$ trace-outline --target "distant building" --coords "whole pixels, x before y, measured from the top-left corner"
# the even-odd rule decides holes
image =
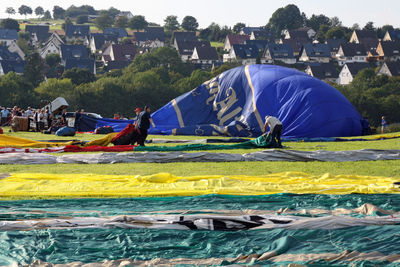
[[[305,71],[305,72],[311,76],[319,79],[326,82],[331,82],[336,83],[339,76],[339,73],[336,67],[333,63],[323,63],[319,64],[316,64],[308,65]]]
[[[40,56],[43,58],[44,58],[49,54],[60,54],[61,52],[61,47],[64,43],[63,41],[57,33],[53,33],[48,39],[43,46],[39,51]]]
[[[349,42],[352,43],[361,44],[365,46],[366,51],[373,50],[377,48],[379,40],[378,39],[376,32],[372,30],[354,30],[351,37]]]
[[[115,17],[120,17],[124,16],[125,17],[129,20],[133,18],[134,17],[132,13],[133,12],[127,11],[122,11]]]
[[[154,48],[163,47],[165,44],[165,39],[164,28],[162,27],[147,27],[144,32],[135,32],[134,34],[134,38],[135,44],[139,46],[140,47],[145,47]]]
[[[268,43],[268,40],[247,40],[246,39],[245,44],[249,45],[253,45],[258,49],[259,53],[263,54],[262,53],[266,50],[265,49]]]
[[[371,65],[367,63],[346,63],[343,67],[339,74],[338,82],[337,83],[341,85],[347,85],[351,83],[356,75],[362,70],[371,67]]]
[[[310,62],[329,63],[331,56],[329,46],[326,44],[313,44],[309,43],[304,45],[300,56],[299,61]]]
[[[185,62],[192,59],[191,58],[191,57],[193,54],[195,47],[211,47],[210,42],[206,41],[177,41],[177,48],[178,52],[181,57],[182,61]]]
[[[198,46],[200,47],[195,47],[193,53],[191,57],[192,63],[198,65],[203,69],[210,69],[213,65],[215,62],[219,61],[219,59],[217,51],[215,47],[207,46]]]
[[[355,43],[345,43],[347,44],[342,44],[340,45],[336,59],[341,66],[347,63],[363,63],[367,62],[367,53],[364,45]]]
[[[29,32],[32,44],[32,45],[37,46],[41,46],[51,35],[51,33],[49,31],[49,26],[47,25],[26,25],[25,30],[25,32]]]
[[[276,61],[280,61],[285,63],[286,64],[294,64],[296,63],[296,59],[293,52],[292,48],[289,45],[285,44],[281,44],[269,43],[266,47],[263,57],[264,60],[268,63],[273,63]]]
[[[399,61],[400,59],[400,41],[386,41],[384,42],[379,42],[376,52],[378,54],[379,58],[385,61]]]
[[[105,28],[103,32],[105,36],[110,35],[115,35],[118,39],[119,41],[123,39],[121,38],[128,37],[128,35],[127,31],[123,28]]]
[[[245,41],[250,40],[250,38],[248,35],[244,35],[228,34],[226,37],[224,44],[224,50],[226,51],[230,51],[233,45],[238,44],[245,44]]]
[[[90,33],[90,29],[89,25],[77,25],[67,24],[65,33],[66,39],[67,42],[71,42],[76,40],[80,40],[84,41],[86,37],[88,37]]]
[[[87,59],[89,58],[89,54],[88,49],[86,46],[82,45],[67,45],[63,44],[62,46],[61,44],[60,56],[63,64],[65,65],[66,60],[69,59]]]
[[[22,50],[18,45],[16,41],[11,42],[8,46],[8,50],[12,53],[17,53],[23,61],[25,58],[25,54]]]
[[[85,58],[67,58],[65,61],[65,70],[68,70],[73,68],[84,69],[88,69],[91,73],[96,74],[96,65],[94,60],[93,59]]]
[[[400,76],[400,61],[396,61],[398,62],[384,62],[379,71],[378,70],[378,75],[386,75],[390,77],[395,76]]]
[[[2,43],[8,46],[11,42],[19,40],[18,39],[18,34],[16,30],[12,29],[13,30],[9,29],[0,28],[0,43]]]
[[[242,65],[252,64],[256,64],[257,60],[257,58],[260,58],[260,54],[256,46],[247,44],[234,44],[231,49],[229,53],[229,54],[224,55],[224,62],[230,62],[234,61],[241,62]]]
[[[400,41],[400,29],[396,29],[398,30],[391,30],[386,32],[384,37],[383,40],[384,41]]]
[[[251,36],[252,33],[256,31],[261,31],[265,30],[265,28],[261,26],[259,27],[245,27],[241,30],[240,35],[246,35]]]
[[[191,42],[198,41],[198,39],[196,35],[196,32],[185,32],[177,31],[173,33],[173,42],[175,49],[179,50],[178,49],[178,42]]]
[[[106,65],[111,61],[121,61],[132,62],[137,53],[136,48],[136,46],[132,44],[111,44],[106,47],[106,48],[102,53],[102,60],[105,64]]]
[[[26,63],[25,61],[16,61],[4,60],[0,60],[0,76],[2,76],[10,72],[14,72],[20,75],[24,74],[24,70]]]
[[[337,54],[341,44],[342,44],[346,43],[344,39],[327,39],[325,43],[327,44],[330,50],[331,56],[333,58],[335,58]]]

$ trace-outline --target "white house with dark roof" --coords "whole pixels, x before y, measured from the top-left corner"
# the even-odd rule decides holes
[[[224,46],[224,50],[226,51],[230,51],[233,45],[238,44],[245,44],[246,41],[251,39],[249,35],[242,35],[232,34],[228,34],[225,39]]]
[[[347,43],[345,44],[341,44],[337,53],[336,58],[338,64],[342,66],[347,63],[366,63],[367,61],[367,56],[368,54],[366,50],[364,45],[355,43]]]
[[[308,43],[303,46],[302,51],[300,54],[299,61],[308,62],[310,62],[329,63],[331,56],[329,46],[326,44],[322,44],[318,43],[316,44]]]
[[[345,63],[339,74],[338,81],[337,83],[341,85],[347,85],[351,83],[356,75],[362,70],[367,68],[371,68],[371,65],[367,63]]]
[[[195,47],[192,55],[191,58],[192,63],[200,65],[203,69],[206,68],[211,68],[212,65],[219,60],[218,54],[216,49],[215,47],[207,46],[198,46],[200,47]]]
[[[295,64],[296,62],[296,57],[295,57],[292,49],[290,45],[285,44],[281,44],[269,43],[266,47],[263,57],[264,61],[268,63],[272,63],[275,61],[280,61],[285,63],[286,64]]]
[[[390,77],[395,76],[400,76],[400,61],[395,61],[397,62],[384,62],[378,72],[378,75],[386,75]]]

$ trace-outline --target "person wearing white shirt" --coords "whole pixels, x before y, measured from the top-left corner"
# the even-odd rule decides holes
[[[272,147],[277,147],[281,148],[282,147],[281,142],[281,136],[283,128],[283,126],[281,122],[278,118],[271,116],[267,115],[265,118],[264,133],[267,133],[267,128],[269,125],[269,129],[270,129],[268,133],[269,134],[271,135],[271,139]]]

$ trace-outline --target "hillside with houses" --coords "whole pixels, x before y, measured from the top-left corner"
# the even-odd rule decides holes
[[[171,59],[170,65],[178,56],[180,71],[171,71],[171,66],[165,67],[169,77],[164,81],[176,93],[167,93],[161,102],[169,101],[166,97],[190,90],[213,74],[234,66],[252,64],[275,64],[297,69],[326,82],[340,86],[351,85],[357,74],[366,69],[374,69],[377,76],[383,75],[389,77],[400,76],[400,31],[389,24],[376,29],[371,21],[362,27],[356,24],[351,27],[344,27],[337,17],[329,18],[324,15],[313,15],[308,18],[294,5],[289,5],[276,11],[265,26],[246,25],[239,22],[232,27],[218,25],[214,23],[204,29],[199,29],[196,18],[187,15],[180,24],[175,15],[168,16],[162,25],[145,21],[145,17],[130,11],[121,11],[114,8],[99,11],[89,6],[76,7],[72,6],[65,10],[55,5],[52,16],[47,10],[39,19],[23,20],[3,19],[0,25],[0,77],[12,72],[19,75],[32,84],[32,89],[47,86],[40,83],[52,79],[62,80],[73,72],[85,76],[79,71],[88,72],[93,76],[82,84],[98,81],[104,77],[120,76],[128,70],[152,70],[163,66],[150,60],[154,54]],[[293,14],[284,21],[279,17],[285,17],[286,12]],[[163,48],[162,52],[154,52]]]

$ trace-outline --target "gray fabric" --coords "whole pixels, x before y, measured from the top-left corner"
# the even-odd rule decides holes
[[[51,164],[62,163],[89,164],[130,163],[161,163],[184,162],[228,162],[251,161],[288,161],[293,162],[322,161],[341,162],[364,161],[391,160],[400,160],[400,150],[375,150],[371,149],[347,151],[302,151],[290,150],[270,149],[262,151],[244,154],[213,153],[205,152],[188,153],[184,152],[145,152],[113,153],[97,153],[93,154],[83,153],[70,154],[58,156],[50,154],[38,153],[10,153],[0,154],[0,164]]]

